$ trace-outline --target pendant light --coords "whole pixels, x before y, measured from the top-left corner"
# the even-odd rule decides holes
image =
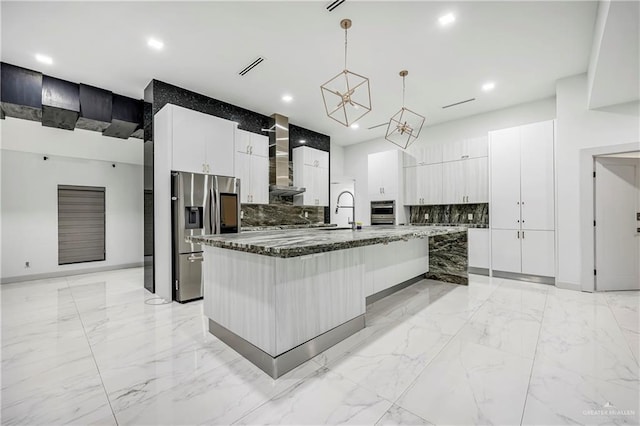
[[[326,113],[331,118],[347,127],[353,124],[367,113],[371,111],[371,101],[369,79],[361,75],[348,70],[347,67],[347,31],[352,25],[351,19],[343,19],[340,23],[341,28],[345,30],[345,41],[344,70],[321,86],[321,90]]]
[[[389,141],[397,145],[403,149],[405,149],[415,141],[418,137],[425,121],[425,117],[412,111],[405,107],[405,79],[408,74],[408,70],[403,70],[398,74],[402,77],[403,85],[402,108],[390,119],[385,137]]]

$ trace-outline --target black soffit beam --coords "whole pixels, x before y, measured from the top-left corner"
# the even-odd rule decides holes
[[[101,132],[106,136],[122,138],[135,137],[143,139],[143,101],[114,94],[107,90],[83,84],[78,84],[48,76],[35,71],[2,62],[0,66],[0,119],[5,116],[36,121],[40,121],[43,125],[71,130],[75,128]]]
[[[81,83],[79,88],[80,100],[80,115],[76,127],[81,129],[102,132],[111,124],[112,116],[112,92],[107,90],[87,85]]]
[[[111,125],[103,131],[103,135],[115,137],[123,139],[128,139],[138,128],[142,128],[143,108],[143,101],[134,99],[119,95],[113,94],[112,116]]]
[[[58,128],[68,130],[74,130],[79,116],[80,108],[79,85],[74,83],[44,75],[42,82],[42,126]]]
[[[43,77],[41,73],[12,65],[0,62],[0,104],[4,115],[11,117],[36,121],[41,121],[42,113],[42,81]]]

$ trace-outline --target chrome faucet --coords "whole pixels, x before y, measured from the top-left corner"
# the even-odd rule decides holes
[[[355,198],[353,193],[347,190],[344,190],[338,195],[336,203],[337,203],[335,213],[337,214],[339,209],[342,208],[348,208],[352,209],[353,216],[353,220],[352,221],[348,221],[348,224],[352,225],[352,230],[356,230],[355,211]],[[346,193],[352,196],[352,206],[340,206],[339,203],[341,196]]]

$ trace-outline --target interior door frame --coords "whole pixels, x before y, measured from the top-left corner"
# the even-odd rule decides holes
[[[640,158],[605,157],[594,157],[594,171],[596,166],[596,163],[599,159],[601,166],[607,165],[626,166],[636,167],[636,170],[640,170]],[[597,232],[598,228],[594,226],[594,268],[598,269],[598,259],[596,250],[598,246]],[[594,185],[594,218],[597,211],[598,194]],[[604,291],[598,287],[598,275],[595,275],[594,280],[594,285],[595,291]],[[639,146],[637,151],[640,151],[640,147]],[[637,184],[637,175],[635,181]],[[638,210],[634,210],[634,212]],[[637,207],[637,200],[636,205]]]
[[[593,177],[593,173],[595,169],[595,157],[603,155],[616,154],[638,151],[640,145],[640,141],[632,143],[595,147],[580,150],[580,209],[581,213],[580,218],[581,254],[581,269],[580,290],[587,292],[595,292],[595,286],[594,272],[595,267],[595,230],[593,226],[595,215],[595,182]]]

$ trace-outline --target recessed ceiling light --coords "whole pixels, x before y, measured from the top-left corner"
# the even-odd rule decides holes
[[[36,54],[35,56],[36,60],[42,63],[49,65],[51,65],[53,62],[52,58],[48,56],[40,54]]]
[[[359,128],[359,124],[358,123],[354,123],[349,126],[353,129],[357,129]]]
[[[286,102],[291,102],[293,99],[294,98],[290,95],[283,95],[282,98],[283,101]]]
[[[153,38],[149,38],[148,41],[148,46],[157,50],[162,50],[164,46],[164,43],[161,41]]]
[[[482,85],[482,90],[485,91],[490,91],[494,89],[495,87],[495,83],[493,82],[488,82]]]
[[[454,22],[455,21],[455,17],[452,13],[448,13],[448,14],[442,16],[438,18],[440,25],[445,26],[450,24]]]
[[[302,139],[300,140],[299,141],[300,144],[305,144],[306,142],[307,141]]]

